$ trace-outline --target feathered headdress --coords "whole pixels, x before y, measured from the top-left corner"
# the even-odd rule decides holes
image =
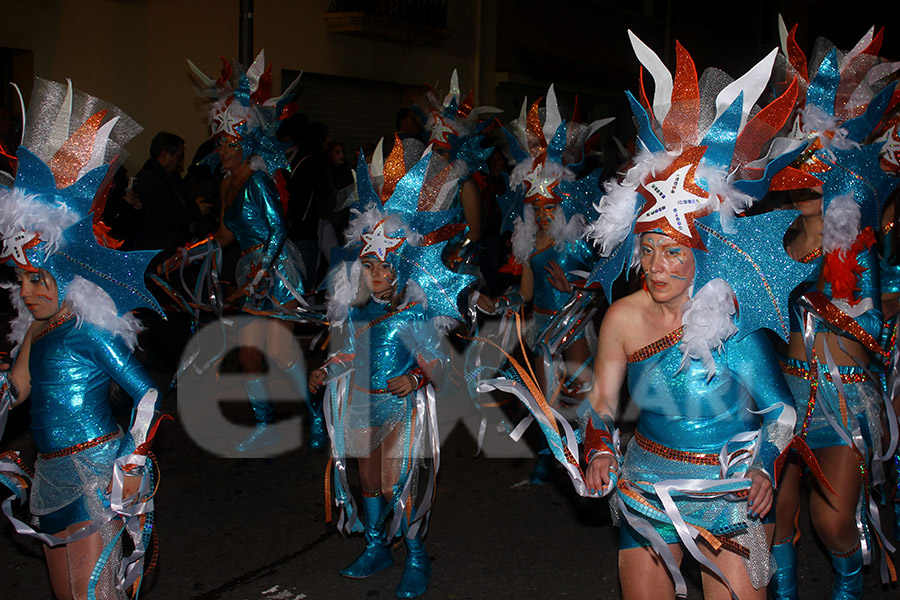
[[[352,211],[355,216],[345,233],[346,244],[335,258],[325,283],[329,289],[328,319],[339,326],[345,320],[350,304],[359,294],[360,278],[360,258],[374,256],[394,267],[396,289],[406,295],[405,301],[422,301],[426,318],[434,320],[440,325],[461,317],[457,307],[457,297],[475,278],[453,272],[443,264],[441,256],[447,241],[464,229],[465,225],[457,222],[460,210],[444,210],[455,194],[458,177],[447,162],[427,148],[423,156],[421,142],[396,139],[391,153],[383,164],[376,158],[381,156],[380,147],[376,150],[371,166],[367,165],[362,154],[356,172],[356,194]]]
[[[465,97],[461,96],[457,71],[453,70],[450,82],[450,90],[442,100],[434,87],[428,86],[428,92],[418,100],[413,107],[418,113],[429,136],[429,142],[435,150],[445,150],[451,163],[459,163],[459,167],[464,167],[464,175],[487,168],[485,162],[493,149],[480,147],[485,133],[500,125],[495,119],[481,119],[485,116],[502,112],[502,110],[489,106],[474,106],[473,93],[471,89]]]
[[[279,122],[289,117],[297,106],[291,103],[294,89],[299,81],[299,75],[280,96],[272,97],[271,65],[265,66],[264,50],[261,50],[252,64],[245,72],[240,65],[233,65],[222,57],[223,69],[217,80],[207,76],[193,62],[187,61],[197,81],[196,90],[197,95],[213,100],[208,108],[210,125],[214,136],[223,136],[240,143],[244,157],[258,156],[261,162],[255,161],[251,168],[260,169],[264,165],[268,173],[274,176],[277,170],[289,168],[284,153],[288,146],[278,141],[276,135]],[[218,155],[214,153],[205,159],[215,165],[218,161]]]
[[[144,284],[144,271],[156,251],[121,252],[108,247],[115,245],[105,235],[107,230],[99,220],[108,190],[106,184],[124,157],[123,145],[142,129],[116,107],[72,88],[70,81],[64,84],[37,78],[35,84],[21,145],[17,152],[19,166],[13,189],[0,188],[0,234],[3,240],[1,261],[29,272],[45,269],[56,279],[60,303],[67,302],[77,317],[120,335],[133,347],[140,324],[129,312],[137,308],[146,307],[162,312]],[[19,316],[12,330],[17,345],[32,317],[18,301]]]
[[[793,122],[789,137],[811,142],[795,165],[788,167],[773,180],[772,188],[783,190],[823,186],[825,213],[833,198],[851,195],[861,209],[861,227],[876,227],[883,203],[894,184],[878,165],[879,144],[864,145],[864,141],[873,134],[886,113],[900,102],[900,92],[890,76],[900,68],[900,62],[889,63],[878,56],[882,40],[883,30],[876,33],[871,28],[850,52],[841,52],[827,40],[819,38],[809,62],[795,41],[796,25],[788,32],[779,16],[779,30],[782,42],[782,54],[778,62],[781,84],[788,78],[797,80],[800,91],[793,116]]]
[[[685,310],[683,351],[686,357],[702,358],[708,369],[712,366],[711,351],[733,334],[741,336],[766,326],[786,339],[789,335],[788,294],[812,269],[789,258],[782,245],[783,235],[797,214],[783,211],[750,217],[736,217],[768,191],[771,178],[794,159],[803,148],[802,141],[772,141],[789,117],[797,94],[796,82],[766,107],[758,110],[754,105],[766,87],[777,49],[735,81],[720,71],[708,69],[699,80],[692,58],[676,41],[676,70],[674,79],[657,55],[629,31],[635,54],[654,79],[655,91],[652,104],[644,91],[642,68],[639,100],[626,92],[638,125],[639,152],[621,179],[607,183],[605,196],[596,207],[599,217],[586,231],[605,257],[591,273],[590,281],[600,281],[611,302],[611,285],[628,263],[638,264],[637,243],[641,232],[659,232],[694,250],[696,268],[691,309]],[[728,319],[714,319],[720,327],[703,324],[710,314],[726,311]],[[739,311],[736,328],[732,323],[736,300]],[[714,279],[725,280],[705,288]]]
[[[875,34],[871,28],[850,52],[841,52],[825,39],[819,38],[809,64],[795,40],[796,24],[789,33],[779,17],[783,56],[779,57],[782,77],[791,76],[802,82],[801,88],[806,93],[799,95],[789,138],[810,140],[809,146],[792,166],[785,169],[773,182],[772,188],[784,190],[822,186],[824,215],[823,244],[826,266],[823,277],[832,284],[833,297],[853,305],[859,301],[854,295],[859,270],[853,250],[874,244],[874,230],[879,229],[882,206],[898,182],[882,169],[879,156],[886,144],[878,143],[864,144],[866,139],[873,137],[885,114],[900,103],[900,93],[892,75],[900,68],[900,62],[889,63],[878,56],[883,30]]]
[[[578,122],[577,106],[572,120],[568,123],[561,117],[553,84],[548,89],[544,110],[540,109],[541,97],[528,108],[527,97],[523,102],[519,117],[505,126],[504,130],[509,142],[509,149],[515,164],[511,174],[507,194],[497,199],[504,214],[503,231],[514,231],[514,253],[518,262],[523,262],[531,250],[536,230],[531,204],[556,205],[563,218],[554,220],[554,240],[559,245],[573,241],[580,236],[584,219],[592,216],[592,203],[599,194],[599,169],[580,179],[576,178],[583,168],[586,155],[585,144],[596,131],[614,119],[608,118],[585,124]]]

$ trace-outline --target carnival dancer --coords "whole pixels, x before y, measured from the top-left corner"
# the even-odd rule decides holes
[[[107,185],[123,156],[122,145],[141,129],[116,107],[60,83],[36,79],[22,144],[17,151],[19,166],[13,189],[0,189],[0,235],[3,239],[2,262],[15,267],[17,284],[6,284],[18,313],[11,325],[14,365],[2,374],[0,422],[5,423],[5,410],[31,397],[31,428],[38,454],[33,477],[12,451],[0,458],[0,480],[16,493],[2,504],[17,531],[42,540],[53,592],[59,598],[124,598],[130,588],[136,595],[152,530],[153,487],[152,456],[148,455],[150,434],[158,391],[132,353],[141,324],[130,311],[140,307],[161,310],[144,286],[143,274],[156,252],[121,252],[114,250],[99,219]],[[110,395],[113,380],[135,401],[131,427],[125,434],[112,416]],[[12,515],[12,501],[30,499],[30,511],[37,523],[37,531]],[[126,531],[135,550],[122,558],[122,537]]]
[[[567,469],[580,495],[596,496],[616,490],[612,507],[620,528],[620,580],[625,598],[655,598],[687,593],[678,567],[686,551],[701,563],[706,596],[762,599],[773,568],[768,549],[771,532],[773,489],[778,474],[777,459],[792,439],[795,416],[792,398],[779,373],[774,352],[761,328],[771,328],[784,338],[788,333],[788,293],[811,269],[791,262],[780,242],[794,214],[773,213],[751,217],[739,216],[753,200],[766,193],[772,174],[791,161],[801,147],[797,142],[762,150],[788,116],[796,94],[796,86],[751,117],[755,102],[765,88],[775,57],[774,51],[735,82],[719,71],[708,71],[700,81],[690,55],[677,43],[675,78],[656,55],[629,31],[633,49],[656,83],[652,105],[642,88],[639,100],[628,94],[638,125],[638,154],[620,181],[610,181],[587,235],[598,242],[604,258],[590,275],[610,294],[611,285],[628,265],[641,267],[645,288],[612,303],[602,322],[590,400],[581,410],[587,471],[580,471],[576,433],[544,399],[525,392],[522,373],[513,374],[513,383],[499,379],[483,387],[509,390],[524,400],[546,436],[554,455]],[[625,379],[631,396],[642,412],[623,460],[613,423]],[[667,569],[674,589],[663,589]],[[754,170],[746,164],[765,153]]]
[[[188,62],[198,81],[197,94],[214,100],[209,109],[210,126],[217,143],[217,151],[206,160],[220,162],[227,175],[221,184],[222,212],[219,230],[208,238],[176,253],[163,267],[168,271],[178,265],[203,259],[234,243],[240,247],[241,257],[237,266],[238,292],[234,294],[244,312],[263,317],[243,327],[239,333],[239,362],[245,375],[244,385],[256,423],[255,430],[234,447],[241,452],[254,451],[278,442],[281,436],[270,426],[274,413],[265,379],[262,349],[288,378],[299,395],[306,397],[310,418],[310,448],[325,448],[327,440],[320,397],[307,397],[307,375],[303,356],[293,337],[293,326],[306,302],[303,297],[303,262],[296,246],[288,239],[283,216],[285,205],[279,195],[279,186],[284,189],[281,171],[288,168],[284,153],[286,146],[277,141],[276,132],[279,120],[289,115],[296,79],[281,96],[271,97],[271,66],[266,66],[263,50],[246,72],[225,62],[219,79],[208,78],[192,62]],[[212,297],[219,292],[212,288]]]
[[[408,140],[396,140],[391,155],[382,166],[376,153],[370,172],[363,159],[357,168],[357,209],[345,236],[344,259],[335,262],[328,276],[328,316],[336,335],[342,330],[346,340],[323,367],[310,372],[309,389],[314,393],[328,381],[326,414],[332,445],[334,502],[342,512],[338,526],[342,533],[365,530],[366,547],[362,554],[340,574],[361,579],[392,566],[391,539],[400,530],[406,544],[407,556],[397,595],[402,598],[417,598],[428,589],[432,569],[423,541],[435,492],[435,479],[439,466],[439,448],[433,380],[439,376],[447,357],[440,348],[439,335],[460,320],[456,299],[474,278],[448,270],[440,258],[447,241],[466,227],[456,222],[459,210],[430,211],[428,207],[444,205],[456,192],[449,165],[431,151],[407,170],[403,153]],[[362,498],[362,521],[347,480],[347,460],[358,458]],[[419,479],[427,472],[427,484],[423,487]]]
[[[598,120],[588,125],[562,120],[552,84],[547,93],[544,121],[541,125],[540,99],[534,102],[526,114],[527,100],[523,103],[519,117],[503,129],[510,143],[510,150],[516,163],[510,177],[509,191],[500,201],[506,212],[505,227],[513,230],[512,247],[515,260],[523,268],[519,290],[512,290],[499,299],[479,298],[479,307],[490,313],[532,301],[534,313],[534,349],[542,363],[537,372],[543,393],[549,396],[557,386],[552,357],[539,342],[553,319],[569,301],[573,292],[573,271],[589,271],[596,261],[593,251],[581,239],[587,217],[592,215],[592,204],[600,194],[598,170],[576,180],[584,165],[586,154],[585,144],[594,133],[613,119]],[[592,359],[588,344],[582,333],[569,339],[564,355],[567,363],[566,376],[562,381],[564,394],[573,398],[583,397],[589,386]]]
[[[493,148],[482,146],[486,134],[500,125],[494,118],[485,118],[503,111],[492,106],[474,106],[474,97],[471,89],[464,98],[460,90],[457,71],[453,70],[449,91],[442,100],[435,89],[428,85],[428,92],[417,100],[413,107],[422,121],[431,148],[454,166],[454,175],[459,176],[458,195],[452,206],[463,210],[463,221],[469,228],[448,244],[445,259],[451,268],[483,279],[479,267],[482,244],[482,218],[481,191],[474,175],[487,170],[486,162]]]
[[[900,379],[897,374],[900,363],[900,347],[897,343],[898,331],[898,312],[900,308],[900,228],[896,227],[900,198],[900,191],[896,187],[889,197],[882,212],[879,260],[883,322],[880,343],[885,352],[882,362],[882,387],[888,398],[892,400],[895,415],[900,415]],[[896,110],[879,129],[882,133],[872,142],[882,144],[880,155],[881,168],[894,177],[900,177],[900,114]],[[894,520],[894,538],[900,540],[900,448],[895,450],[890,469],[891,475],[887,482],[892,488],[885,495],[887,500],[893,500]]]
[[[784,80],[801,82],[801,91],[790,137],[812,141],[808,149],[773,184],[773,189],[790,189],[791,202],[802,213],[786,239],[787,252],[796,260],[817,268],[792,295],[791,333],[782,367],[802,418],[798,433],[812,449],[833,491],[816,482],[812,486],[810,504],[812,521],[831,558],[835,576],[832,597],[836,599],[861,598],[863,581],[862,566],[871,562],[873,550],[881,548],[882,577],[886,580],[893,568],[884,550],[894,550],[881,533],[876,504],[870,490],[884,480],[882,463],[896,441],[896,424],[886,449],[882,443],[881,408],[884,396],[874,373],[880,370],[881,294],[874,230],[878,229],[881,206],[897,183],[879,167],[880,144],[859,145],[871,134],[891,102],[894,86],[878,80],[900,67],[900,63],[887,65],[877,56],[882,34],[870,30],[850,53],[840,52],[824,39],[817,43],[816,72],[807,72],[807,60],[795,42],[796,25],[789,34],[782,24]],[[796,520],[800,504],[800,467],[793,458],[787,462],[777,498],[777,522],[773,549],[779,568],[771,584],[777,598],[796,598]]]

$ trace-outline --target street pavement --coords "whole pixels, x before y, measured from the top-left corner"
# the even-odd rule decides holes
[[[325,518],[324,476],[328,455],[301,447],[270,458],[225,458],[213,455],[187,433],[181,416],[190,400],[177,401],[173,392],[163,401],[162,409],[176,418],[161,425],[154,447],[161,471],[155,514],[160,547],[158,566],[146,579],[140,597],[147,600],[269,600],[393,598],[401,574],[405,549],[395,548],[396,566],[363,581],[342,578],[337,571],[353,560],[365,545],[361,534],[345,540]],[[535,459],[494,450],[495,456],[473,456],[477,447],[469,428],[457,422],[444,424],[439,486],[426,545],[435,571],[426,598],[455,599],[537,598],[544,599],[618,598],[616,562],[617,531],[611,524],[607,501],[578,498],[561,469],[549,485],[529,485],[527,480]],[[4,564],[0,600],[52,598],[39,543],[16,535],[6,520],[0,525],[0,553]],[[803,519],[799,592],[802,598],[826,598],[832,582],[827,558]],[[21,448],[27,461],[32,459],[34,450],[21,413],[13,417],[0,449]],[[897,599],[898,587],[882,588],[876,569],[867,570],[865,599]],[[230,422],[248,427],[252,420],[246,403],[222,403],[222,412]],[[293,402],[276,403],[279,419],[292,425],[306,413],[303,405]],[[699,598],[699,572],[695,564],[686,564],[690,597]],[[505,434],[488,427],[486,447],[506,447]],[[233,433],[229,445],[241,438]],[[124,417],[128,406],[119,404]]]

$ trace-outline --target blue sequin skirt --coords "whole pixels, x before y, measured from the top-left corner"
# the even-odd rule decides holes
[[[791,358],[780,357],[786,383],[794,396],[800,430],[810,448],[814,449],[847,445],[826,416],[825,409],[852,439],[854,430],[860,432],[868,448],[877,450],[880,446],[881,430],[879,411],[882,400],[879,384],[871,379],[862,368],[851,366],[837,366],[842,380],[845,401],[843,410],[838,392],[826,366],[820,362],[816,382],[818,390],[811,412],[809,409],[813,382],[809,363]]]
[[[295,300],[292,290],[300,295],[304,293],[303,279],[305,271],[302,258],[296,246],[290,240],[286,240],[279,255],[274,263],[274,269],[278,274],[270,273],[270,285],[263,297],[246,298],[242,301],[244,307],[262,311],[278,311],[277,303],[283,305]],[[262,249],[258,248],[252,250],[241,256],[236,266],[236,278],[239,287],[251,280],[255,268],[261,265],[263,258]]]
[[[35,474],[30,500],[30,511],[37,519],[40,531],[44,533],[55,534],[74,524],[91,520],[110,506],[106,491],[111,481],[114,463],[118,455],[122,440],[120,436],[102,444],[66,455],[48,459],[38,458],[35,464]]]

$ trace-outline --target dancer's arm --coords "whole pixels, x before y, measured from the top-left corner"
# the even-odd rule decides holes
[[[616,450],[607,443],[607,438],[612,439],[608,424],[613,422],[618,407],[620,391],[625,379],[627,363],[627,355],[625,351],[625,343],[633,316],[628,306],[620,301],[610,307],[603,319],[598,336],[598,347],[596,359],[594,363],[594,382],[588,398],[592,409],[601,417],[603,421],[592,423],[592,427],[596,433],[585,440],[585,454],[589,462],[585,475],[585,480],[589,488],[599,490],[607,486],[610,480],[609,470],[618,470]],[[605,428],[605,433],[599,430]]]

